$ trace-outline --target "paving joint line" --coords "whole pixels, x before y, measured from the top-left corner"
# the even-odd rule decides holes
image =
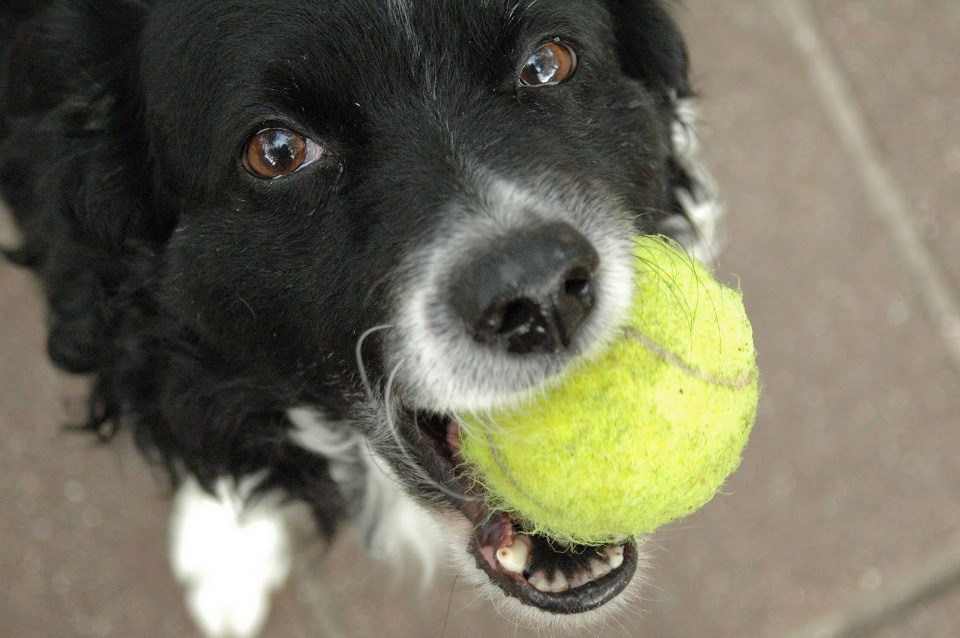
[[[908,576],[863,598],[846,608],[820,617],[799,630],[789,634],[788,638],[855,638],[869,635],[892,622],[903,619],[905,614],[924,603],[940,597],[960,587],[960,548],[937,556]]]
[[[873,212],[885,226],[910,274],[919,283],[918,290],[922,301],[939,330],[952,366],[960,373],[960,297],[920,234],[902,185],[884,159],[876,136],[868,123],[868,119],[853,91],[841,65],[824,40],[819,21],[809,0],[775,0],[773,5],[807,64],[811,82],[843,146],[859,173]]]

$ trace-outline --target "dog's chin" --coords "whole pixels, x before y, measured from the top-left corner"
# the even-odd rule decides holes
[[[473,582],[505,613],[519,622],[540,626],[551,624],[566,628],[600,621],[635,597],[641,580],[635,576],[642,559],[639,540],[633,538],[598,547],[572,544],[530,531],[532,527],[521,518],[493,508],[482,488],[463,475],[458,421],[450,416],[409,411],[399,417],[405,422],[403,430],[420,439],[410,448],[416,450],[436,494],[432,501],[434,506],[441,504],[456,510],[463,533],[448,535],[447,542],[456,560]]]

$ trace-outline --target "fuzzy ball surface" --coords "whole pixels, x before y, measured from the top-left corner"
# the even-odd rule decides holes
[[[738,466],[755,418],[759,394],[758,372],[751,328],[739,292],[722,285],[701,265],[664,237],[643,236],[635,244],[635,294],[627,324],[606,350],[577,364],[555,385],[513,410],[461,417],[462,469],[485,490],[490,506],[524,521],[535,532],[583,545],[598,545],[643,535],[706,505]]]

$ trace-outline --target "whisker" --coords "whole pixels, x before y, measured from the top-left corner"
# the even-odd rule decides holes
[[[362,385],[368,397],[372,398],[374,393],[368,377],[363,359],[362,348],[365,341],[369,336],[379,331],[387,330],[393,327],[392,324],[382,324],[371,328],[362,333],[358,339],[355,348],[355,356]]]
[[[403,437],[398,428],[394,418],[391,395],[398,367],[395,367],[388,376],[384,391],[385,420],[388,430],[402,460],[417,476],[422,481],[454,499],[464,501],[475,501],[480,499],[461,492],[453,490],[430,476],[409,449],[409,444]]]

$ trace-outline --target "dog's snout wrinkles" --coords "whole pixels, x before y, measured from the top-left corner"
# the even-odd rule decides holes
[[[517,354],[552,353],[568,347],[593,308],[595,293],[593,283],[599,264],[599,256],[588,240],[570,225],[560,222],[552,222],[524,229],[491,244],[469,258],[455,276],[451,292],[453,306],[474,340]]]

